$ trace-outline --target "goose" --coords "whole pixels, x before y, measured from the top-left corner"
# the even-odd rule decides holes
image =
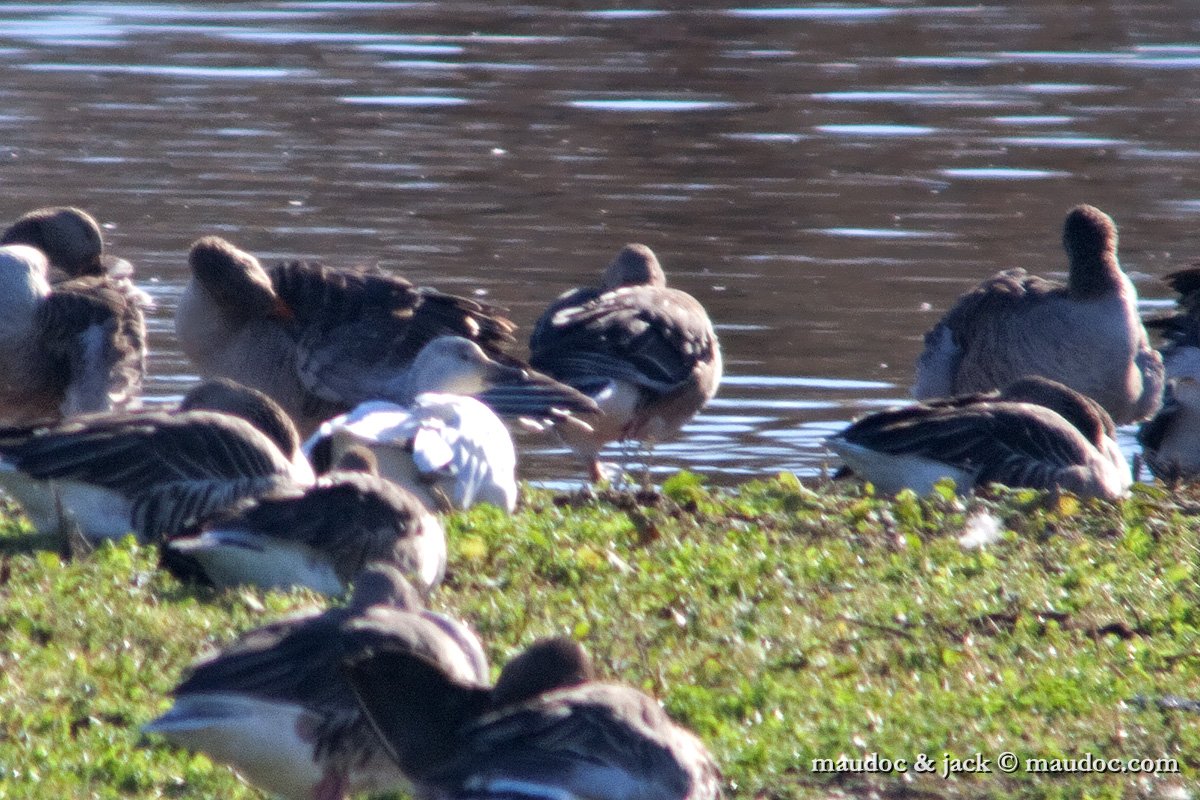
[[[1165,371],[1168,378],[1176,377],[1177,370],[1173,368],[1172,357],[1177,351],[1200,348],[1200,264],[1186,269],[1176,271],[1165,276],[1164,281],[1179,294],[1176,310],[1170,313],[1151,317],[1145,320],[1147,330],[1157,330],[1165,340],[1160,350],[1163,356]],[[1191,374],[1191,364],[1182,367],[1182,374]]]
[[[291,262],[264,269],[256,258],[218,237],[207,236],[193,244],[189,257],[192,273],[176,313],[176,329],[181,346],[203,375],[230,377],[271,395],[293,418],[303,436],[308,437],[324,421],[369,400],[409,401],[406,373],[425,344],[443,335],[463,337],[476,343],[494,359],[506,359],[500,348],[513,341],[514,325],[495,308],[427,288],[418,289],[402,278],[364,270],[340,270],[317,264]],[[498,408],[497,413],[520,413],[529,410],[518,402],[514,409]],[[569,403],[591,405],[577,393],[569,392]],[[501,392],[496,401],[509,399]]]
[[[287,415],[265,395],[229,381],[211,381],[190,390],[177,410],[89,414],[46,427],[17,427],[0,429],[0,487],[19,502],[35,527],[43,533],[61,535],[74,526],[90,541],[120,537],[133,530],[144,542],[176,534],[203,517],[230,506],[243,498],[310,485],[315,477],[299,449],[299,438]]]
[[[11,426],[51,422],[81,413],[119,409],[136,405],[140,388],[142,360],[128,336],[126,308],[121,294],[96,279],[79,278],[52,287],[48,279],[49,263],[44,253],[27,245],[10,244],[0,246],[0,424]]]
[[[1114,423],[1098,403],[1061,384],[1038,376],[1015,381],[1002,391],[935,400],[869,414],[826,441],[827,446],[844,459],[850,469],[889,494],[908,487],[919,494],[929,494],[940,479],[952,478],[961,493],[993,482],[1015,487],[1069,490],[1079,495],[1113,499],[1124,496],[1132,482],[1131,471],[1116,441]]]
[[[507,407],[518,407],[517,397],[528,390],[537,393],[526,372],[495,361],[476,344],[458,337],[440,337],[424,347],[406,374],[409,389],[401,394],[409,400],[405,405],[383,401],[370,401],[324,423],[304,445],[304,451],[319,472],[353,444],[365,446],[378,457],[381,474],[413,492],[432,510],[465,509],[482,501],[511,512],[515,507],[518,493],[515,475],[516,455],[510,432],[489,407],[469,395],[508,392]]]
[[[154,308],[154,300],[132,282],[133,267],[127,260],[114,257],[106,252],[100,226],[92,215],[77,207],[46,207],[27,212],[0,235],[0,245],[23,244],[39,249],[46,257],[50,265],[49,280],[56,288],[87,291],[97,286],[103,286],[120,294],[124,302],[120,305],[121,319],[120,334],[124,342],[124,349],[138,358],[128,366],[136,376],[135,396],[146,370],[147,347],[145,313]]]
[[[564,636],[540,640],[506,665],[491,692],[456,680],[430,666],[421,669],[401,653],[366,648],[347,657],[345,668],[360,706],[378,732],[390,756],[413,783],[417,798],[587,798],[591,800],[711,800],[722,796],[719,770],[701,740],[669,718],[657,701],[632,687],[596,681],[589,658],[579,645]]]
[[[328,595],[343,595],[353,577],[371,562],[399,566],[425,596],[442,580],[446,563],[446,539],[441,523],[414,495],[379,475],[373,453],[360,447],[350,447],[341,455],[333,471],[317,479],[313,485],[250,500],[202,522],[199,530],[167,541],[164,563],[190,575],[194,565],[203,579],[220,588],[250,583],[262,589],[286,589],[301,585]]]
[[[218,762],[228,764],[255,786],[290,800],[341,800],[354,793],[406,789],[405,775],[396,768],[361,711],[340,667],[345,653],[383,647],[432,664],[463,686],[487,685],[488,663],[477,637],[461,622],[425,609],[417,593],[394,566],[372,565],[355,579],[353,594],[347,606],[323,611],[313,609],[245,633],[225,650],[197,661],[175,689],[173,707],[141,729],[165,737],[174,745],[204,752]]]
[[[716,394],[722,374],[722,353],[711,322],[703,306],[689,294],[666,286],[666,276],[651,248],[639,244],[627,244],[606,269],[598,287],[577,289],[559,296],[539,318],[530,339],[530,365],[594,398],[603,414],[580,417],[589,427],[565,425],[556,429],[566,445],[587,464],[592,480],[602,480],[606,474],[597,457],[605,443],[624,440],[659,441],[672,437]]]
[[[1200,473],[1200,347],[1174,343],[1164,361],[1170,378],[1163,406],[1157,414],[1139,428],[1137,439],[1142,448],[1143,459],[1154,476],[1169,483],[1194,480]]]
[[[1117,261],[1117,228],[1110,216],[1091,206],[1080,205],[1070,210],[1064,223],[1063,242],[1069,261],[1069,278],[1065,287],[1016,269],[999,273],[959,299],[955,306],[925,335],[925,348],[918,360],[913,394],[918,400],[998,389],[1027,375],[1040,375],[1060,382],[1095,400],[1121,425],[1151,417],[1160,405],[1164,379],[1162,359],[1151,347],[1137,311],[1137,292]]]

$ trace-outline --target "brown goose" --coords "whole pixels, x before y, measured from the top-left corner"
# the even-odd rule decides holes
[[[1151,347],[1137,312],[1137,293],[1117,261],[1117,228],[1110,217],[1092,206],[1080,205],[1067,213],[1062,240],[1069,259],[1069,280],[1065,286],[1033,276],[1020,269],[1001,272],[962,298],[925,337],[925,348],[918,360],[913,394],[918,400],[998,389],[1028,375],[1040,375],[1060,382],[1098,401],[1119,425],[1151,417],[1160,404],[1164,380],[1162,358]]]
[[[176,313],[176,329],[183,349],[204,375],[229,377],[265,392],[284,407],[306,437],[324,420],[369,399],[389,399],[398,375],[402,376],[425,344],[442,335],[466,337],[492,352],[512,341],[513,324],[495,309],[465,298],[414,287],[404,279],[372,271],[340,270],[317,264],[290,262],[264,269],[253,256],[214,236],[199,239],[192,247],[189,260],[193,272]]]
[[[264,394],[226,380],[201,385],[187,394],[179,410],[85,415],[53,426],[0,429],[0,486],[20,503],[36,527],[46,533],[61,533],[65,515],[87,539],[118,538],[133,530],[146,542],[180,532],[200,519],[250,497],[307,486],[315,480],[311,468],[299,450],[299,438],[288,416]]]
[[[207,581],[219,587],[250,584],[266,589],[304,586],[329,595],[341,595],[364,566],[372,562],[396,565],[426,595],[441,581],[446,565],[446,540],[440,522],[415,495],[378,475],[376,460],[369,450],[354,446],[344,452],[333,470],[309,486],[252,499],[229,511],[204,521],[199,532],[168,540],[164,562],[186,568],[194,564]],[[175,556],[187,559],[181,565]]]
[[[595,681],[588,655],[571,639],[558,638],[539,641],[506,665],[490,695],[431,667],[416,665],[402,653],[369,648],[348,658],[346,669],[361,707],[376,728],[396,764],[412,780],[419,798],[587,798],[591,800],[710,800],[721,796],[719,768],[698,738],[671,720],[656,701],[632,687]]]
[[[48,207],[33,210],[23,215],[0,235],[0,245],[23,244],[39,249],[46,257],[50,266],[49,279],[56,290],[92,294],[101,286],[118,293],[124,300],[119,306],[119,335],[122,340],[122,349],[128,353],[124,369],[131,374],[125,380],[132,382],[125,394],[136,400],[144,376],[147,346],[144,313],[155,305],[150,297],[132,283],[133,269],[128,261],[106,253],[100,226],[92,216],[82,209],[71,207]],[[130,407],[130,402],[116,403],[116,407]]]
[[[571,449],[588,464],[594,481],[604,476],[597,456],[607,442],[628,440],[657,441],[672,437],[716,394],[722,374],[721,348],[704,307],[688,293],[666,287],[666,277],[654,253],[642,244],[627,244],[605,271],[600,287],[576,289],[561,296],[540,316],[530,339],[530,365],[594,398],[603,414],[580,417],[591,427],[559,426],[556,430]]]
[[[1140,427],[1138,434],[1144,460],[1153,475],[1166,482],[1193,481],[1200,475],[1200,347],[1175,343],[1165,358],[1170,378],[1163,406],[1155,416]]]
[[[49,264],[43,252],[23,244],[0,245],[0,423],[12,425],[48,422],[83,412],[116,410],[136,404],[142,376],[142,358],[127,327],[127,307],[121,294],[98,278],[78,278],[53,286],[48,282]]]
[[[961,493],[991,483],[1043,489],[1066,489],[1080,495],[1114,499],[1125,494],[1133,481],[1129,466],[1120,452],[1112,420],[1097,403],[1061,384],[1037,376],[1016,381],[1001,392],[957,396],[869,414],[827,441],[827,446],[843,458],[851,470],[887,493],[907,488],[926,495],[940,479],[952,478]]]
[[[489,677],[486,659],[476,636],[460,622],[424,609],[416,592],[396,569],[376,564],[356,578],[353,597],[347,607],[301,614],[249,631],[222,652],[198,661],[174,691],[174,706],[142,730],[163,735],[176,745],[202,751],[216,760],[230,765],[254,785],[290,800],[341,800],[353,793],[402,789],[408,786],[404,774],[396,768],[359,708],[340,667],[345,653],[384,648],[431,665],[462,686],[484,686]]]

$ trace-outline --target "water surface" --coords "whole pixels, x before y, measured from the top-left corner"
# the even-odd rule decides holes
[[[0,168],[5,184],[0,220],[46,204],[82,204],[104,221],[112,251],[133,261],[159,307],[152,320],[152,400],[171,400],[196,379],[173,339],[172,314],[186,274],[186,248],[200,235],[217,233],[264,258],[319,258],[339,265],[376,264],[418,282],[502,304],[526,332],[544,305],[567,288],[592,281],[624,242],[638,240],[655,248],[675,284],[706,303],[722,338],[728,375],[720,395],[678,440],[656,449],[655,470],[689,467],[726,482],[785,469],[813,475],[826,457],[820,441],[857,414],[906,398],[922,334],[957,295],[997,269],[1019,266],[1061,277],[1060,223],[1069,206],[1088,201],[1113,214],[1122,229],[1122,260],[1147,302],[1169,297],[1158,277],[1193,260],[1200,194],[1192,175],[1200,110],[1200,8],[1185,3],[1035,2],[1016,4],[626,4],[465,2],[88,3],[0,4]],[[526,439],[523,475],[554,482],[580,474],[550,442]]]

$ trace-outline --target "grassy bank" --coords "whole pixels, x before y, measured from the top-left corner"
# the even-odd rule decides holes
[[[1200,775],[1200,714],[1179,698],[1200,699],[1200,584],[1197,580],[1199,498],[1145,486],[1120,505],[1015,491],[964,501],[949,497],[881,499],[849,486],[804,488],[790,475],[728,491],[708,491],[691,475],[671,479],[660,497],[608,494],[595,498],[531,492],[514,518],[481,508],[450,521],[451,574],[433,604],[473,622],[496,664],[539,635],[566,631],[586,643],[605,675],[643,687],[704,739],[722,763],[733,798],[803,798],[886,790],[894,796],[1180,796]],[[0,797],[258,798],[220,765],[140,736],[138,726],[167,707],[166,694],[189,661],[204,648],[317,598],[300,593],[214,592],[182,585],[155,569],[156,554],[127,542],[66,561],[15,522],[0,534]],[[1174,759],[1179,772],[1124,774],[1096,771],[1095,759]],[[864,768],[904,759],[904,771],[813,771],[814,760],[870,757]],[[981,549],[963,547],[961,534],[995,527],[1001,538]],[[993,773],[943,775],[947,753],[963,767],[985,763]],[[1091,773],[1030,772],[1027,767],[1064,768],[1090,754]],[[1000,754],[1015,755],[1017,770],[1001,774]]]

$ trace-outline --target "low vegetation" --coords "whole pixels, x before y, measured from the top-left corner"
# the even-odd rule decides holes
[[[908,495],[885,499],[849,485],[802,486],[792,475],[716,491],[686,472],[668,480],[661,493],[553,494],[533,489],[513,518],[486,507],[450,519],[451,573],[434,601],[474,624],[496,665],[541,634],[568,633],[586,643],[606,677],[634,684],[661,698],[671,714],[695,730],[718,756],[733,798],[863,797],[877,790],[890,797],[1185,796],[1200,774],[1200,607],[1196,533],[1200,497],[1140,485],[1129,500],[1114,504],[1016,490],[961,500],[948,491],[925,501]],[[129,540],[68,559],[10,515],[0,539],[0,798],[259,798],[224,767],[141,734],[138,727],[168,706],[167,694],[191,659],[248,628],[320,598],[303,593],[217,592],[181,584],[156,568],[156,553]],[[1134,759],[1151,759],[1154,771],[1114,773]]]

